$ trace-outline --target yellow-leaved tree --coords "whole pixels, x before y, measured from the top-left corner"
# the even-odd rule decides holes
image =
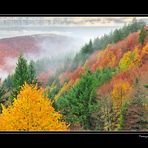
[[[68,130],[68,125],[63,121],[62,120],[62,115],[54,110],[54,109],[51,102],[44,94],[44,92],[42,88],[38,89],[37,86],[36,86],[25,84],[21,89],[20,93],[18,94],[17,99],[14,99],[14,101],[12,105],[7,108],[6,109],[3,105],[2,108],[2,114],[0,114],[0,130],[7,131],[56,131],[63,131]]]
[[[121,71],[125,71],[130,68],[135,67],[136,67],[140,66],[141,62],[141,57],[139,53],[139,51],[136,47],[134,50],[135,51],[129,51],[124,54],[119,63],[119,67]]]
[[[114,115],[115,113],[114,120],[115,124],[113,125],[115,126],[114,129],[117,130],[118,130],[120,126],[119,123],[120,114],[120,110],[125,101],[128,100],[129,95],[132,90],[132,88],[129,82],[124,81],[120,80],[114,85],[114,87],[112,93],[112,97],[113,109]]]

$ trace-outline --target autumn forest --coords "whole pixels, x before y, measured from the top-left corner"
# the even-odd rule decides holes
[[[66,37],[62,35],[39,36],[38,34],[34,36],[24,37],[26,36],[10,38],[0,39],[0,75],[1,79],[0,84],[0,131],[85,131],[148,131],[148,26],[145,21],[139,20],[133,17],[132,21],[127,23],[122,26],[100,36],[96,36],[95,38],[90,38],[78,46],[78,41],[70,37]],[[40,41],[45,44],[46,40],[47,49],[42,52],[40,49],[41,44],[36,44]],[[4,71],[8,73],[4,77]],[[50,56],[43,56],[43,53]],[[68,43],[72,46],[67,47]],[[53,50],[49,52],[49,48]]]

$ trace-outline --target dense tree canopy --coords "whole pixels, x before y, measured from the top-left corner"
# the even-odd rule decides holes
[[[54,130],[58,131],[77,130],[98,130],[102,131],[127,130],[148,130],[148,120],[147,116],[148,112],[148,92],[147,94],[148,82],[148,36],[144,28],[145,23],[134,19],[131,23],[123,26],[122,28],[116,29],[109,34],[105,34],[101,37],[91,40],[83,46],[79,52],[69,57],[58,57],[54,58],[50,55],[46,58],[42,58],[36,61],[31,61],[26,59],[21,55],[18,59],[14,73],[8,76],[0,85],[0,130],[34,131],[49,131]]]
[[[17,99],[15,97],[13,104],[8,107],[9,108],[2,107],[2,114],[0,114],[0,130],[5,131],[3,130],[10,131],[37,131],[45,131],[49,130],[54,131],[63,131],[68,130],[68,126],[65,122],[61,121],[62,115],[55,111],[50,100],[46,97],[45,98],[44,93],[42,89],[38,89],[37,86],[36,86],[25,84],[21,89],[20,93],[18,94]]]
[[[63,114],[64,114],[67,121],[68,122],[74,124],[78,123],[85,129],[93,129],[93,120],[92,113],[94,113],[96,111],[97,107],[96,92],[96,88],[98,87],[107,81],[112,77],[113,71],[112,69],[108,68],[109,69],[99,70],[98,70],[94,73],[93,73],[88,69],[86,69],[85,73],[82,74],[80,78],[74,85],[64,96],[59,98],[56,104],[58,110],[61,110]]]

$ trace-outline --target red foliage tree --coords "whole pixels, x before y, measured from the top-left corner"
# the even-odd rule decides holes
[[[41,72],[38,76],[37,78],[40,83],[41,81],[42,86],[45,87],[46,87],[46,85],[48,81],[49,77],[53,75],[53,71],[49,69],[47,72]]]
[[[67,71],[63,73],[59,76],[59,79],[61,83],[64,83],[65,80],[70,80],[77,81],[75,80],[79,79],[81,73],[85,71],[84,67],[80,66],[78,68],[73,71]]]

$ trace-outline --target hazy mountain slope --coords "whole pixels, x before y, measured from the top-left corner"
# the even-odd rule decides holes
[[[37,35],[24,36],[14,37],[10,38],[0,39],[0,60],[1,58],[0,65],[0,77],[5,78],[8,73],[12,73],[15,67],[18,55],[22,54],[29,60],[31,59],[35,61],[41,58],[46,57],[50,57],[48,58],[55,57],[61,57],[71,52],[74,52],[79,49],[81,43],[76,39],[71,37],[53,34],[39,34]]]

